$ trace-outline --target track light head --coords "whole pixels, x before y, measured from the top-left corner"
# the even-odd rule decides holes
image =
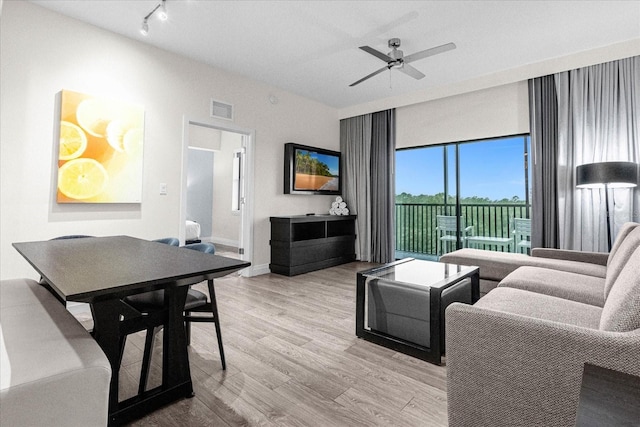
[[[145,18],[140,29],[140,33],[144,36],[147,36],[148,34],[149,29],[147,21],[147,18]]]
[[[165,4],[166,0],[162,0],[162,2],[158,11],[158,17],[161,21],[165,21],[168,19],[168,15],[166,10],[166,6]]]

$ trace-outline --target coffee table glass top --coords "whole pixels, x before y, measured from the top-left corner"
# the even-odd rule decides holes
[[[363,273],[368,278],[372,278],[381,279],[400,284],[412,287],[429,288],[439,288],[448,285],[451,281],[463,276],[472,274],[479,267],[473,266],[467,266],[407,258],[377,269],[373,269]]]

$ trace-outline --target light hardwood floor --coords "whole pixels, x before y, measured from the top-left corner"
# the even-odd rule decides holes
[[[227,364],[226,372],[221,368],[213,324],[194,324],[189,354],[195,397],[178,401],[131,424],[137,426],[330,426],[446,426],[446,367],[430,364],[359,339],[355,337],[355,280],[357,271],[370,268],[371,264],[357,262],[289,278],[273,274],[247,278],[235,276],[217,279],[215,283]],[[138,380],[144,336],[139,334],[128,338],[121,374],[121,399],[134,392]],[[160,334],[154,352],[150,386],[158,385],[161,359]]]

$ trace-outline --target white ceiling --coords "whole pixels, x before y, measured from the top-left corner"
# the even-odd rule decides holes
[[[33,3],[111,31],[208,64],[253,78],[337,108],[342,108],[417,91],[458,83],[499,72],[629,40],[640,38],[640,1],[300,1],[243,1],[167,0],[166,5],[170,20],[161,23],[155,15],[149,19],[150,34],[146,37],[139,33],[143,17],[158,4],[157,0],[116,1],[112,0],[34,0]],[[400,37],[405,55],[453,41],[458,49],[411,63],[427,77],[416,80],[395,70],[386,71],[354,87],[349,84],[386,65],[381,60],[357,48],[365,44],[386,53],[388,38]]]

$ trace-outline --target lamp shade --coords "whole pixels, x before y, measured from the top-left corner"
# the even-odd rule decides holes
[[[602,187],[606,185],[610,188],[637,187],[638,181],[638,164],[631,162],[614,161],[616,162],[604,162],[579,165],[576,171],[576,186],[579,188],[591,188]]]

